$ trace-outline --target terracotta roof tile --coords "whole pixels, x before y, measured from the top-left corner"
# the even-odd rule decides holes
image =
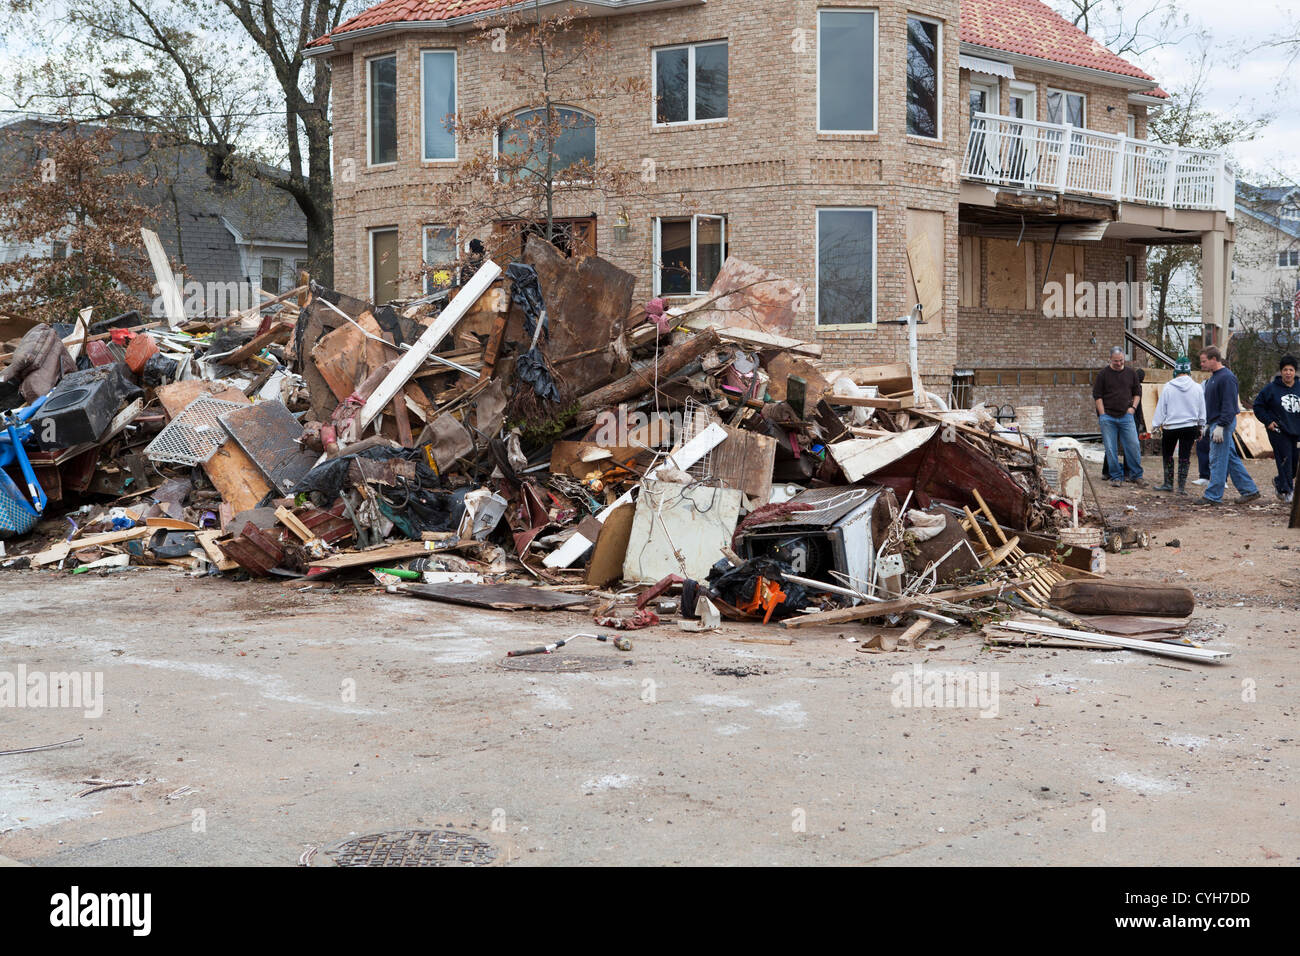
[[[961,41],[989,48],[1151,81],[1150,75],[1111,51],[1038,0],[961,0]]]
[[[961,0],[961,40],[985,47],[1151,81],[1148,74],[1109,50],[1038,0]],[[378,4],[343,22],[331,34],[312,40],[308,47],[321,46],[344,34],[372,27],[407,22],[434,22],[485,13],[513,5],[519,0],[382,0]],[[1164,91],[1152,91],[1152,95],[1160,96]]]
[[[482,13],[509,6],[518,0],[383,0],[378,4],[343,22],[330,34],[311,41],[309,47],[322,45],[342,34],[371,27],[394,23],[445,20]]]

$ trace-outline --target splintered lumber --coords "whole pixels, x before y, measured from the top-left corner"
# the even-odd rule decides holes
[[[719,346],[720,342],[718,332],[710,327],[681,344],[668,348],[658,356],[657,362],[638,370],[634,370],[619,380],[583,396],[579,401],[580,413],[578,423],[583,424],[594,420],[599,410],[617,405],[651,390],[657,380],[661,382],[709,351]]]
[[[1015,586],[1019,582],[1000,582],[995,584],[938,592],[893,600],[875,604],[865,604],[853,607],[799,616],[782,621],[785,628],[796,628],[821,624],[832,624],[892,615],[926,608],[931,602],[964,603],[981,598],[995,596]]]
[[[888,411],[900,411],[903,407],[902,400],[893,398],[842,396],[828,393],[823,396],[831,406],[865,407],[876,408]]]
[[[155,528],[143,526],[88,536],[68,542],[60,542],[32,557],[30,562],[32,567],[38,567],[64,560],[72,552],[84,548],[117,544],[152,534]]]
[[[141,234],[163,303],[169,326],[174,329],[184,323],[184,303],[165,251],[157,234],[150,229],[142,228]]]
[[[712,326],[704,315],[684,320],[681,324],[693,329],[701,330],[713,328],[722,340],[753,347],[771,349],[814,357],[821,357],[824,348],[818,344],[806,342],[772,333],[752,329]]]
[[[591,603],[592,597],[588,594],[567,594],[534,587],[508,584],[407,584],[397,589],[398,593],[406,593],[425,599],[474,607],[499,610],[522,610],[526,609],[549,610],[565,608]]]
[[[1231,657],[1231,652],[1155,641],[1150,641],[1069,629],[1027,622],[1003,621],[997,627],[1022,633],[1037,634],[1148,652],[1154,654],[1207,663],[1221,662]]]
[[[287,342],[294,329],[295,324],[291,322],[277,323],[269,330],[261,335],[256,336],[247,343],[228,355],[221,357],[222,365],[235,366],[259,353],[266,346]]]
[[[372,393],[357,416],[358,429],[364,429],[388,405],[445,337],[456,325],[501,273],[501,268],[489,258],[461,289],[399,361],[397,365]]]

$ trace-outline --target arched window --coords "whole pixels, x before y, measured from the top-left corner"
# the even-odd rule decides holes
[[[545,108],[521,110],[510,117],[498,129],[496,147],[500,161],[498,174],[504,182],[526,175],[544,178],[548,153],[552,156],[552,179],[561,181],[586,180],[595,164],[595,118],[586,112],[566,107],[552,107],[552,120],[548,123]]]

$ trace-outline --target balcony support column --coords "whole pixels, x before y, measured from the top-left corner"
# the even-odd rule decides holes
[[[1227,245],[1225,233],[1219,229],[1202,233],[1201,240],[1202,259],[1201,263],[1202,285],[1202,320],[1204,327],[1204,341],[1222,346],[1225,321],[1226,290],[1228,273]]]

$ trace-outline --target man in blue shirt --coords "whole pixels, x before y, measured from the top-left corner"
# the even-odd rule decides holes
[[[1210,346],[1200,352],[1201,369],[1213,373],[1205,388],[1206,430],[1210,440],[1210,481],[1199,504],[1217,506],[1222,502],[1229,476],[1239,493],[1238,504],[1260,499],[1260,493],[1234,448],[1233,435],[1239,410],[1239,388],[1237,378],[1222,362],[1222,357],[1218,347]]]

